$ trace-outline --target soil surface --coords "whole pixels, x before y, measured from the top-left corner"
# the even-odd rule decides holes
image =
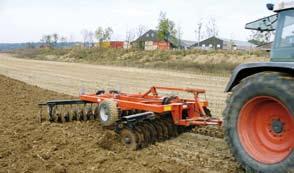
[[[228,77],[213,76],[187,73],[155,70],[124,67],[105,66],[74,63],[47,61],[23,59],[18,59],[11,56],[13,55],[0,53],[0,74],[23,81],[27,83],[61,93],[77,96],[81,88],[84,88],[91,92],[96,91],[99,89],[114,89],[126,92],[144,92],[152,86],[164,86],[188,88],[201,88],[206,90],[206,97],[209,101],[209,107],[215,116],[221,116],[223,110],[225,106],[226,93],[224,93],[224,89],[228,81]]]
[[[150,172],[158,173],[163,172],[242,172],[239,166],[231,155],[223,139],[215,138],[192,133],[185,133],[176,138],[164,142],[160,142],[143,149],[136,151],[129,151],[121,145],[119,137],[113,131],[102,128],[97,121],[75,122],[71,122],[62,124],[45,122],[41,123],[37,123],[38,108],[37,104],[49,99],[64,98],[72,98],[70,96],[43,89],[12,79],[0,75],[0,161],[0,172],[54,172],[58,173],[71,172]],[[46,72],[46,68],[39,68]]]

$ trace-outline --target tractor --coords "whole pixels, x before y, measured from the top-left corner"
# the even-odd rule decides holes
[[[284,173],[294,171],[294,79],[294,1],[290,2],[283,2],[275,5],[271,4],[267,4],[267,8],[276,14],[246,24],[245,28],[262,32],[275,31],[275,36],[271,51],[270,62],[242,64],[235,68],[224,92],[228,92],[227,105],[223,113],[225,139],[229,146],[232,154],[240,164],[244,167],[247,172]]]

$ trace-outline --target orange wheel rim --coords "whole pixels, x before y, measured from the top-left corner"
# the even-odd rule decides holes
[[[274,164],[283,161],[291,153],[294,146],[294,139],[293,135],[294,119],[292,115],[284,105],[278,100],[272,97],[264,96],[260,96],[252,99],[247,102],[242,108],[240,112],[237,124],[237,129],[240,141],[242,145],[245,150],[251,157],[260,162],[267,164]]]

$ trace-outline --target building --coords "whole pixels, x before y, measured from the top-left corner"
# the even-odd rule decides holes
[[[131,48],[131,46],[128,42],[120,41],[104,41],[102,42],[98,42],[94,45],[97,47],[106,48],[122,48],[127,49]]]
[[[166,50],[180,47],[176,38],[172,36],[171,36],[164,40],[159,40],[158,37],[158,32],[155,30],[149,30],[140,37],[136,39],[136,40],[132,42],[133,47],[141,48],[145,50],[154,50],[158,49],[162,50]]]
[[[249,41],[230,40],[230,39],[219,38],[214,36],[211,37],[206,39],[198,43],[198,42],[192,45],[190,48],[198,48],[207,50],[212,49],[217,49],[234,50],[250,50],[255,49],[256,45],[253,44],[248,42]]]

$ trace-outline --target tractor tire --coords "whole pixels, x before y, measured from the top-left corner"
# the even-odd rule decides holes
[[[229,146],[232,153],[241,164],[247,172],[281,173],[292,172],[294,169],[294,139],[293,135],[294,129],[294,78],[287,74],[275,72],[263,72],[255,74],[244,79],[236,86],[232,89],[232,93],[227,100],[227,105],[223,114],[224,120],[225,139]]]
[[[102,126],[111,126],[115,124],[119,119],[119,115],[117,106],[116,102],[115,102],[111,100],[104,100],[99,104],[98,111],[98,118]]]

